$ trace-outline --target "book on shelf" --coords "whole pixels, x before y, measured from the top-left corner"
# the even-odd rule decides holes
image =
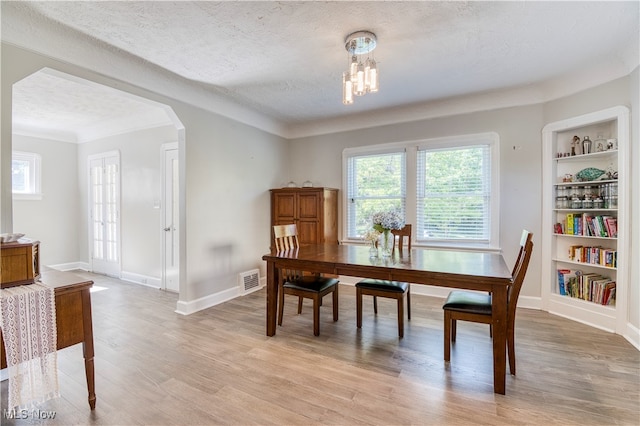
[[[558,272],[558,278],[559,294],[562,295],[568,295],[567,288],[569,280],[569,275],[572,271],[568,269],[559,269]]]
[[[570,235],[574,235],[574,214],[569,212],[566,216],[566,221],[565,230],[566,234]]]
[[[617,238],[617,219],[614,217],[608,216],[604,216],[604,220],[605,226],[607,230],[608,236],[612,238]]]
[[[590,236],[594,236],[596,235],[593,220],[593,216],[591,216],[585,213],[584,215],[583,213],[583,220],[586,224],[585,229],[585,234],[583,235]]]
[[[610,278],[594,273],[583,273],[568,269],[558,269],[558,294],[584,300],[602,305],[615,305],[615,300],[616,282]]]

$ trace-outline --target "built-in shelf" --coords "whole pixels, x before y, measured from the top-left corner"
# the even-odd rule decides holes
[[[542,284],[543,307],[552,313],[588,324],[601,329],[623,334],[628,321],[629,245],[627,240],[629,233],[629,110],[624,105],[548,124],[543,129],[543,158],[549,159],[543,162],[543,187]],[[563,154],[572,151],[572,142],[575,136],[581,139],[588,135],[592,141],[598,136],[608,139],[616,139],[617,149],[569,156]],[[602,197],[606,193],[609,198],[599,208],[562,208],[567,192],[571,192],[573,200],[578,200],[581,195],[584,204]],[[615,298],[608,306],[597,302],[598,298],[592,297],[591,290],[597,289],[601,291],[606,284],[608,295],[615,287]],[[575,175],[588,168],[596,168],[606,172],[600,179],[588,181],[578,181]],[[591,218],[609,219],[603,232],[617,237],[594,236]],[[580,231],[581,227],[570,227],[571,221],[577,218],[591,227],[585,231]],[[569,289],[575,290],[580,287],[580,296],[570,297]],[[617,226],[617,234],[607,232],[610,226]],[[573,193],[586,190],[588,197],[583,193],[573,199]],[[585,232],[593,235],[565,233],[571,229],[575,232]],[[588,261],[593,258],[614,267]],[[588,260],[580,262],[568,258]],[[615,190],[617,198],[611,197]]]

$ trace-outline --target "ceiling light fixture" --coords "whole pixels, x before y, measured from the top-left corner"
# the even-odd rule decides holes
[[[379,85],[377,64],[371,53],[376,47],[377,43],[377,39],[374,33],[367,31],[357,31],[347,36],[345,40],[345,48],[348,53],[348,63],[349,70],[343,73],[343,103],[346,105],[353,104],[354,100],[354,96],[361,96],[367,93],[374,93],[378,91]]]

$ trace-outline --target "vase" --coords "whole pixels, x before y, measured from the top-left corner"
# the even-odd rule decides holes
[[[393,247],[393,235],[390,230],[384,230],[381,235],[379,243],[379,246],[381,250],[382,257],[390,257],[392,253]]]
[[[378,256],[378,252],[377,243],[374,239],[373,241],[370,241],[370,245],[369,254],[370,258],[377,258]]]

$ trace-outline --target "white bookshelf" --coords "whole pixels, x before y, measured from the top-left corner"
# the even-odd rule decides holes
[[[629,109],[623,106],[619,106],[547,124],[542,130],[543,146],[542,259],[542,289],[543,307],[550,312],[568,318],[608,331],[623,334],[628,321],[629,249],[630,222],[629,217]],[[605,305],[567,295],[561,295],[558,280],[558,269],[578,270],[585,274],[598,274],[616,282],[615,305]],[[617,220],[617,236],[588,235],[588,231],[572,233],[570,229],[563,229],[561,234],[555,227],[557,223],[566,225],[568,214],[609,217]],[[599,250],[617,251],[617,263],[615,267],[581,261],[569,256],[572,246],[595,247]],[[570,201],[572,194],[578,194],[584,199],[584,193],[603,194],[617,187],[617,204],[611,196],[601,206],[593,207]],[[574,175],[587,168],[618,172],[616,177],[606,174],[594,180],[577,182]],[[576,155],[563,156],[571,151],[573,136],[578,136],[581,142],[588,135],[592,142],[591,153],[582,153],[582,143]],[[605,143],[600,151],[595,139],[616,139],[618,146],[608,149]],[[556,198],[567,194],[570,206],[565,206]],[[568,182],[564,181],[566,175],[572,175],[575,180]]]

